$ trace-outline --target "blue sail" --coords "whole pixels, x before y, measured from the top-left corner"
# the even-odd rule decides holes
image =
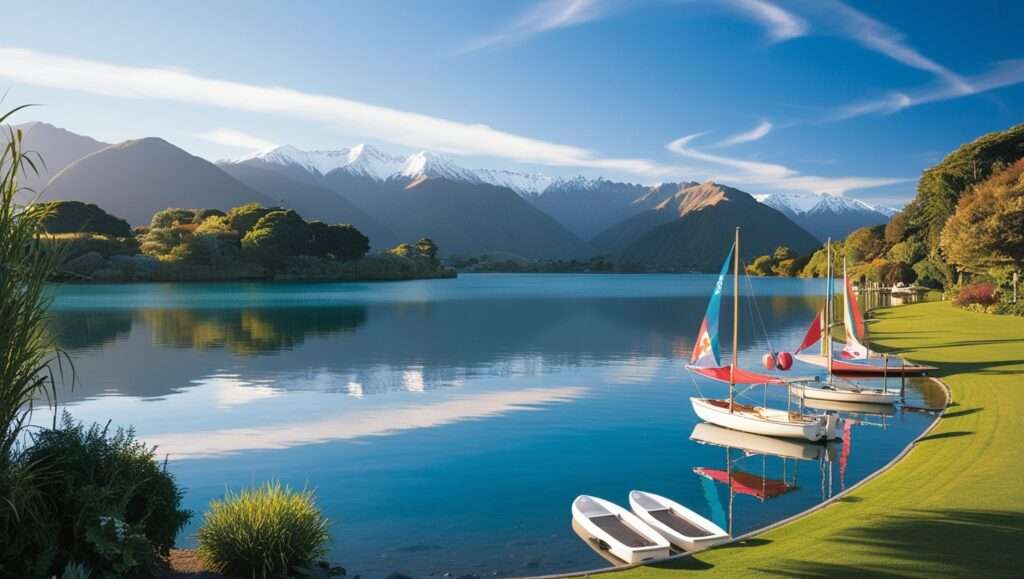
[[[691,358],[690,365],[697,367],[720,367],[719,330],[719,320],[721,297],[729,267],[732,260],[735,244],[733,244],[725,260],[707,308],[706,313],[699,330],[697,339]]]

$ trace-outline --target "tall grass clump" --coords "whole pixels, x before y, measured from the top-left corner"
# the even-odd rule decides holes
[[[19,205],[15,202],[20,194],[31,198],[32,192],[19,188],[19,176],[29,171],[36,172],[43,160],[24,151],[22,132],[8,125],[11,116],[25,107],[18,107],[0,116],[0,133],[4,134],[0,146],[0,539],[0,576],[38,576],[44,573],[55,551],[48,527],[47,499],[38,489],[38,480],[51,474],[33,464],[19,460],[26,438],[24,432],[28,425],[34,405],[40,401],[55,402],[57,385],[63,373],[58,351],[47,330],[47,309],[51,300],[45,290],[46,281],[56,272],[62,261],[62,251],[60,245],[42,242],[43,223],[50,214],[50,207],[38,204]]]
[[[316,506],[313,492],[308,490],[296,492],[276,482],[268,483],[236,493],[228,492],[223,500],[213,501],[197,534],[200,556],[208,567],[228,575],[249,578],[287,577],[308,575],[314,562],[326,555],[329,538],[328,521]]]

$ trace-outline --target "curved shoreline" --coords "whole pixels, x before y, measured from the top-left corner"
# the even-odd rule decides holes
[[[953,402],[952,391],[948,384],[938,378],[929,376],[928,378],[942,387],[947,401],[942,409],[936,409],[937,413],[933,421],[916,437],[888,462],[880,468],[846,489],[824,501],[795,514],[760,528],[748,532],[705,551],[679,553],[666,558],[618,566],[602,567],[594,569],[564,573],[533,576],[522,576],[515,579],[552,579],[582,577],[606,574],[662,564],[669,562],[691,558],[695,555],[733,546],[780,527],[791,524],[841,500],[864,485],[890,470],[904,459],[921,439],[929,435],[941,421],[944,412]]]

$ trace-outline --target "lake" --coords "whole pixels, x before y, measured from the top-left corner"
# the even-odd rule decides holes
[[[801,458],[757,453],[766,450],[701,430],[687,398],[700,394],[726,396],[727,387],[691,375],[684,369],[715,278],[709,275],[481,275],[453,279],[371,284],[295,283],[72,285],[61,287],[53,307],[53,330],[74,360],[80,384],[61,399],[77,419],[135,426],[138,436],[159,446],[196,516],[179,537],[179,546],[191,546],[207,502],[231,490],[271,479],[316,490],[319,503],[332,522],[332,559],[363,578],[405,574],[533,575],[608,566],[571,528],[570,505],[575,495],[594,494],[625,505],[630,489],[649,490],[675,499],[740,534],[799,512],[853,484],[885,464],[932,422],[931,414],[898,410],[889,415],[861,414],[844,442],[803,448]],[[766,350],[793,350],[820,306],[825,284],[819,280],[756,278],[745,282],[741,315],[740,364],[755,369]],[[739,398],[786,407],[785,389],[757,387]],[[923,406],[937,398],[924,381],[908,382],[908,405]],[[722,308],[722,350],[726,356],[731,346],[731,307]],[[790,375],[816,374],[819,369],[797,362]]]

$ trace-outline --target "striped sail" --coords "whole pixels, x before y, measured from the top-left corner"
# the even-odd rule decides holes
[[[724,262],[699,331],[690,362],[691,366],[703,368],[720,368],[719,329],[719,320],[721,297],[735,245],[733,244]]]
[[[857,301],[846,272],[846,263],[844,258],[843,296],[844,314],[844,323],[846,338],[846,343],[841,353],[842,357],[849,359],[866,359],[869,355],[868,348],[861,343],[865,333],[865,324]]]

